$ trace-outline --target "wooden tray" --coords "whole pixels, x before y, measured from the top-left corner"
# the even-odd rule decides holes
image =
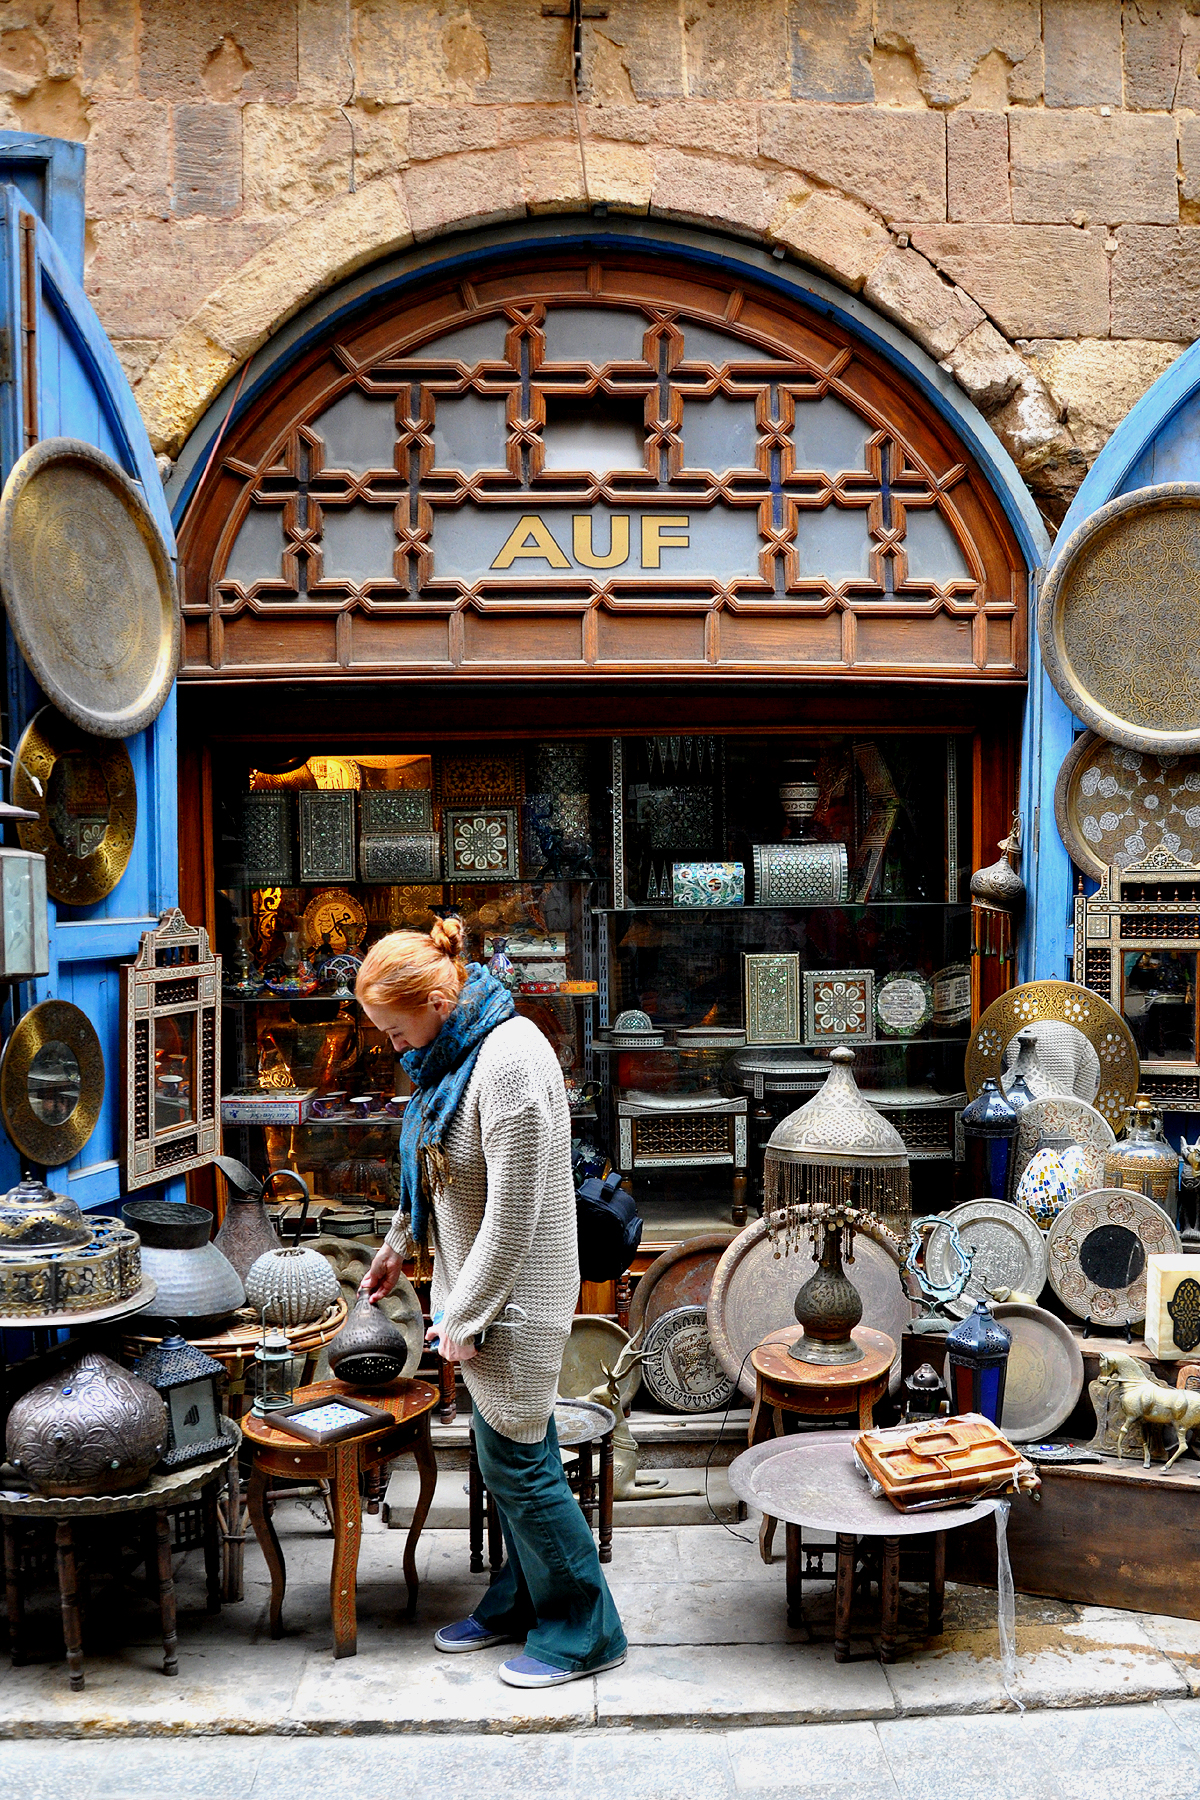
[[[982,1417],[972,1416],[933,1421],[905,1432],[866,1432],[855,1441],[856,1454],[896,1508],[904,1513],[942,1500],[966,1503],[996,1492],[998,1482],[1019,1469],[1022,1459],[995,1426]]]

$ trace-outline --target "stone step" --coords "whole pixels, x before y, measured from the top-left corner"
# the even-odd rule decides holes
[[[727,1417],[721,1412],[689,1416],[634,1410],[628,1421],[640,1452],[640,1464],[643,1469],[725,1467],[746,1447],[750,1413],[746,1407],[731,1410]],[[434,1422],[431,1435],[440,1469],[467,1469],[470,1412],[461,1410],[458,1417],[450,1426]]]
[[[637,1498],[614,1501],[614,1531],[624,1526],[675,1526],[732,1523],[745,1516],[745,1509],[732,1491],[724,1468],[711,1468],[707,1474],[707,1500],[705,1496],[705,1470],[692,1467],[656,1470],[668,1478],[668,1488]],[[425,1529],[467,1529],[470,1523],[465,1471],[441,1467]],[[391,1473],[382,1505],[382,1520],[391,1529],[408,1529],[419,1493],[419,1474],[411,1468],[398,1467]]]

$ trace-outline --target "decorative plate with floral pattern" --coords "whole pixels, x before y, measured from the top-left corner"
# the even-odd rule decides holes
[[[1020,1112],[1014,1152],[1014,1189],[1036,1151],[1040,1138],[1067,1138],[1083,1152],[1087,1176],[1084,1193],[1104,1186],[1104,1156],[1116,1141],[1112,1126],[1096,1108],[1073,1096],[1051,1095],[1036,1101]]]
[[[1180,1236],[1162,1208],[1140,1194],[1120,1188],[1103,1188],[1073,1201],[1059,1213],[1048,1231],[1049,1284],[1060,1299],[1078,1317],[1099,1326],[1122,1326],[1144,1318],[1146,1308],[1146,1257],[1151,1254],[1180,1254]]]
[[[1078,867],[1099,879],[1111,865],[1124,868],[1162,847],[1187,864],[1200,863],[1200,756],[1144,752],[1123,748],[1088,731],[1075,742],[1062,764],[1055,789],[1055,811],[1060,835]]]

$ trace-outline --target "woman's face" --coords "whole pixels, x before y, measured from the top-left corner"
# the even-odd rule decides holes
[[[428,1046],[438,1034],[447,1016],[453,1010],[455,1002],[440,990],[434,989],[424,1005],[413,1008],[385,1004],[360,1002],[363,1011],[372,1024],[387,1036],[398,1054]]]

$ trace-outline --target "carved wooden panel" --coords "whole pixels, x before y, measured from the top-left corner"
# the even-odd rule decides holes
[[[621,258],[592,264],[565,256],[559,265],[498,273],[377,306],[309,350],[228,434],[180,534],[185,570],[185,679],[450,673],[495,677],[637,670],[905,674],[1015,678],[1025,672],[1025,569],[1015,540],[983,475],[950,430],[894,369],[835,325],[788,301],[737,288],[710,272],[681,275]]]

